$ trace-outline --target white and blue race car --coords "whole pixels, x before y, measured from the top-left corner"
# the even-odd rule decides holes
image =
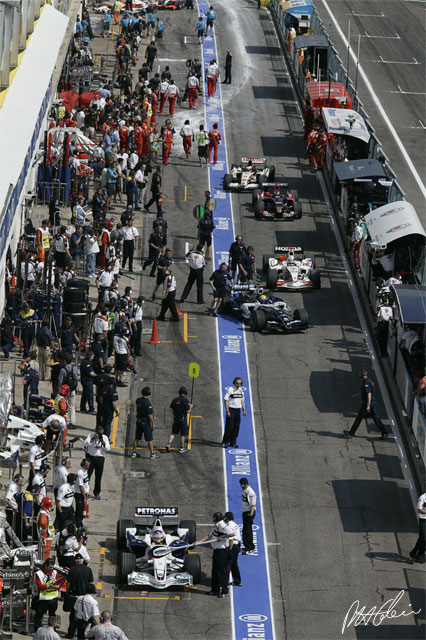
[[[188,554],[188,549],[196,540],[196,523],[192,520],[182,520],[177,524],[163,523],[159,516],[166,519],[177,518],[178,509],[174,507],[153,508],[145,507],[136,507],[134,516],[139,519],[155,518],[153,524],[149,525],[126,519],[120,519],[117,523],[118,575],[119,584],[158,589],[165,589],[169,587],[177,587],[192,586],[199,583],[201,576],[201,567],[200,556],[194,553]]]

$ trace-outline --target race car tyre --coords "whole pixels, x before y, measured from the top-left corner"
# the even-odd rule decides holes
[[[63,302],[66,303],[70,302],[71,303],[79,303],[81,304],[87,300],[87,293],[83,290],[79,288],[65,288],[63,294]]]
[[[310,259],[312,263],[312,270],[316,269],[315,268],[315,258],[314,256],[309,254],[305,254],[305,259]]]
[[[232,175],[230,174],[225,174],[223,178],[223,186],[224,190],[229,190],[231,187],[232,179]]]
[[[299,202],[295,201],[294,204],[294,206],[295,218],[298,219],[302,218],[302,204]]]
[[[258,197],[261,192],[261,190],[259,189],[254,189],[252,193],[252,205],[255,206],[255,205],[258,201]]]
[[[258,175],[257,176],[257,182],[260,188],[260,190],[263,190],[263,183],[268,181],[268,180],[265,175],[260,174]]]
[[[262,267],[263,273],[267,274],[269,267],[269,260],[274,257],[272,254],[263,254],[262,263]]]
[[[272,166],[266,167],[269,171],[268,172],[268,182],[271,181],[273,182],[275,179],[275,166],[271,165]]]
[[[231,291],[227,289],[225,292],[225,294],[219,309],[220,314],[228,314],[232,312],[232,309],[230,301],[231,295]]]
[[[76,288],[85,290],[88,294],[89,289],[89,285],[88,281],[81,279],[76,278],[72,278],[67,281],[67,285],[66,286],[65,291],[68,289],[76,289]]]
[[[63,311],[67,314],[73,314],[83,312],[87,309],[85,303],[81,302],[65,302],[64,300],[63,305]]]
[[[291,189],[290,193],[294,195],[293,196],[296,203],[299,199],[299,195],[297,190],[293,189]]]
[[[184,570],[190,574],[193,578],[193,584],[199,584],[201,577],[201,562],[199,554],[191,554],[189,555],[185,555],[184,560]]]
[[[265,209],[265,205],[263,201],[257,201],[254,206],[254,215],[256,219],[260,219],[263,218],[263,213]]]
[[[293,319],[295,320],[299,320],[306,324],[310,323],[309,322],[309,318],[308,313],[305,309],[301,308],[303,309],[295,309],[293,315]]]
[[[179,522],[179,528],[184,529],[188,529],[189,536],[188,541],[189,545],[190,544],[194,543],[196,540],[196,522],[193,520],[183,520]]]
[[[117,549],[122,550],[127,549],[127,540],[126,529],[134,528],[135,526],[134,521],[130,519],[121,519],[117,521],[116,535],[116,539]]]
[[[126,585],[128,584],[128,575],[133,572],[136,568],[136,558],[133,553],[125,552],[120,552],[118,556],[118,563],[117,561],[118,569],[118,580],[119,584]]]
[[[275,288],[278,278],[278,273],[276,269],[269,269],[267,274],[266,283],[267,288],[271,290]]]
[[[320,273],[318,270],[314,269],[312,270],[311,271],[310,276],[309,276],[312,283],[314,289],[320,289],[321,287],[321,278]]]
[[[255,309],[250,316],[249,323],[250,327],[253,332],[261,332],[266,326],[266,317],[264,312],[260,309]]]

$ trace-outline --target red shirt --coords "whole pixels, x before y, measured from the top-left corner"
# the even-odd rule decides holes
[[[221,135],[219,131],[216,129],[212,129],[211,131],[210,129],[208,136],[211,144],[217,145],[221,139]]]

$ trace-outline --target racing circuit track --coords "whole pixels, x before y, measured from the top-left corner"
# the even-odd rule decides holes
[[[260,279],[262,254],[269,253],[275,244],[302,246],[306,253],[313,254],[322,274],[321,290],[281,295],[294,307],[306,308],[312,326],[304,333],[289,335],[260,335],[245,331],[251,387],[251,409],[256,431],[257,448],[276,639],[333,640],[339,637],[412,639],[424,637],[420,624],[425,615],[386,620],[380,627],[349,627],[341,637],[343,618],[355,599],[370,607],[378,606],[404,589],[404,610],[422,608],[422,571],[400,561],[412,544],[417,525],[393,438],[382,443],[373,427],[360,426],[360,437],[347,442],[341,432],[350,425],[357,410],[358,368],[371,366],[347,277],[335,240],[332,223],[315,173],[307,167],[300,116],[268,11],[257,12],[257,2],[236,0],[231,4],[221,0],[214,5],[218,13],[216,43],[222,73],[226,48],[233,51],[233,85],[221,85],[228,164],[248,155],[265,156],[300,195],[304,213],[301,220],[268,223],[255,220],[249,194],[232,195],[233,225],[255,249]],[[170,426],[169,404],[181,384],[188,384],[188,363],[199,362],[202,371],[195,387],[191,453],[184,456],[162,453],[159,461],[127,459],[121,491],[121,517],[132,517],[135,505],[178,506],[180,518],[197,520],[199,537],[207,532],[213,511],[225,509],[225,487],[234,492],[229,497],[238,522],[238,481],[228,482],[224,473],[221,411],[223,384],[218,365],[217,322],[196,305],[194,290],[182,309],[188,313],[186,324],[160,323],[160,339],[169,342],[155,347],[146,344],[143,357],[144,384],[151,385],[157,428],[154,433],[156,445],[165,445]],[[200,550],[204,575],[199,587],[185,591],[142,593],[138,590],[115,588],[114,617],[131,640],[150,638],[155,640],[248,637],[235,630],[233,601],[209,597],[210,550]],[[163,180],[171,248],[174,254],[179,297],[187,277],[187,267],[181,259],[186,238],[196,240],[196,225],[191,213],[208,186],[208,170],[199,168],[195,154],[186,162],[178,141]],[[196,11],[180,11],[164,16],[168,42],[159,64],[170,64],[177,84],[184,87],[185,59],[201,56],[195,33]],[[247,557],[240,559],[243,585],[237,597],[246,604],[246,612],[254,614],[260,594]],[[195,128],[206,119],[199,100],[196,112],[178,107],[173,122],[177,133],[187,117]],[[158,303],[145,303],[145,327],[158,312]],[[154,280],[142,277],[142,293],[149,299]],[[133,404],[140,391],[140,382],[131,389]],[[152,214],[145,216],[145,234],[152,224]],[[241,372],[227,369],[228,383]],[[378,410],[383,417],[387,415],[379,397]],[[133,438],[133,426],[127,436],[127,445]],[[205,284],[205,301],[211,300]]]

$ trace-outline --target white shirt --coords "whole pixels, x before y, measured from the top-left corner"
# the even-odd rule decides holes
[[[361,226],[360,225],[356,225],[354,228],[353,235],[353,240],[357,242],[360,242],[363,238],[363,230]]]
[[[198,270],[199,269],[201,269],[206,266],[206,264],[204,256],[197,252],[191,252],[187,258],[190,268]]]
[[[167,93],[169,85],[170,84],[166,81],[164,81],[160,83],[160,93]]]
[[[93,325],[93,329],[95,333],[100,334],[106,331],[108,331],[108,322],[106,317],[101,314],[97,314],[94,318]]]
[[[54,471],[54,475],[53,484],[54,488],[58,489],[67,481],[67,477],[70,472],[63,464],[61,464],[56,467]]]
[[[426,510],[426,493],[422,493],[419,497],[417,505],[417,510],[421,509]],[[420,513],[418,513],[419,518],[422,519],[426,519],[426,514]]]
[[[30,465],[33,464],[35,469],[38,470],[42,464],[42,460],[45,455],[43,449],[39,445],[35,444],[30,448],[28,456],[28,461]]]
[[[188,80],[188,86],[189,88],[198,87],[199,85],[199,81],[197,77],[195,76],[190,76]]]
[[[64,550],[63,555],[66,556],[74,556],[76,551],[79,547],[79,544],[76,537],[72,535],[67,537],[64,543]],[[66,529],[65,532],[66,534]]]
[[[104,270],[99,274],[98,279],[99,285],[102,287],[110,287],[114,279],[114,275],[111,271]]]
[[[86,236],[86,251],[87,255],[99,253],[100,249],[99,250],[99,245],[95,236]]]
[[[217,64],[212,64],[207,67],[207,76],[210,77],[217,77],[219,74],[219,69]]]
[[[252,506],[256,506],[256,494],[250,486],[243,490],[242,495],[242,507],[241,505],[242,512],[249,512]]]
[[[65,429],[67,425],[65,418],[58,414],[53,414],[49,416],[48,416],[42,424],[42,428],[46,428],[50,426],[52,422],[57,421],[59,422],[59,427],[60,425],[61,430],[65,430]]]
[[[402,335],[401,342],[401,346],[405,346],[405,347],[409,353],[410,352],[415,343],[419,341],[419,336],[418,332],[413,330],[414,329],[407,329]]]
[[[172,291],[176,290],[176,280],[174,276],[170,274],[164,279],[163,290],[166,291]]]
[[[142,184],[146,183],[147,179],[148,178],[145,178],[144,172],[140,169],[138,169],[135,174],[135,180],[138,186],[142,186]]]
[[[386,287],[390,287],[392,285],[400,285],[401,283],[401,281],[399,279],[392,276],[390,278],[386,280],[384,284]]]
[[[211,549],[225,549],[229,547],[229,541],[227,537],[221,540],[216,540],[220,535],[225,532],[226,524],[222,521],[216,523],[215,528],[211,530],[210,535],[212,539],[211,544]]]
[[[39,502],[44,498],[47,497],[46,483],[44,477],[41,473],[37,472],[33,478],[31,489],[34,494],[40,487],[40,492],[38,496]]]
[[[128,353],[128,343],[127,339],[121,336],[117,335],[115,336],[114,337],[114,342],[113,340],[114,349],[117,354],[124,355]]]
[[[167,93],[169,97],[173,97],[177,95],[179,92],[179,91],[178,87],[174,84],[170,84],[167,88]]]
[[[93,434],[89,434],[84,442],[84,449],[86,450],[87,454],[93,457],[96,457],[100,456],[105,457],[105,451],[110,450],[110,446],[109,441],[106,435],[102,435],[102,443],[98,441],[97,437],[95,438]]]
[[[390,318],[391,320],[393,315],[392,308],[389,306],[385,305],[380,307],[379,307],[377,315],[378,320],[381,321],[389,322]]]
[[[89,594],[87,594],[83,596],[78,596],[74,606],[74,608],[77,613],[77,619],[87,621],[94,616],[100,616],[98,602]]]
[[[131,153],[128,160],[128,164],[129,168],[133,170],[139,161],[139,158],[137,154],[133,152],[134,153]]]
[[[134,315],[135,321],[142,321],[143,315],[143,310],[142,305],[136,305],[134,309]]]
[[[30,281],[34,281],[36,276],[36,271],[33,263],[28,261],[27,266],[27,280]],[[24,260],[22,263],[21,261],[21,277],[25,279],[25,266],[26,264]]]
[[[237,388],[233,385],[227,388],[224,398],[228,403],[228,408],[238,409],[242,409],[242,403],[244,399],[244,392],[241,387]]]
[[[140,235],[137,229],[133,226],[126,225],[122,228],[123,236],[124,240],[133,240]]]
[[[74,499],[75,487],[68,484],[68,482],[66,482],[58,488],[57,499],[61,507],[71,507]]]
[[[89,630],[85,632],[85,638],[95,638],[95,640],[128,640],[127,637],[122,630],[118,627],[108,622],[101,624],[97,625]]]
[[[121,159],[121,167],[124,172],[127,168],[129,155],[125,152],[121,154],[122,161]]]
[[[225,534],[233,536],[230,538],[228,538],[228,540],[232,540],[236,543],[241,543],[241,532],[239,527],[237,523],[233,521],[228,521],[230,522],[225,523],[225,527],[224,532]]]
[[[194,134],[192,127],[189,125],[183,125],[181,129],[180,134],[183,137],[192,137]]]
[[[13,481],[12,481],[7,484],[5,499],[6,498],[8,500],[14,509],[18,509],[18,507],[17,503],[15,499],[15,495],[20,492],[20,489],[17,484]]]
[[[89,481],[88,470],[86,470],[81,467],[77,473],[77,481],[76,485],[79,490],[80,490],[81,486],[84,490],[85,494],[89,494]]]

